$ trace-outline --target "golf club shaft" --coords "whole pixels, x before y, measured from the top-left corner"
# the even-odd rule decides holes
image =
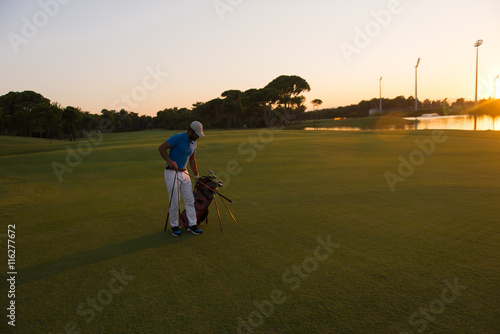
[[[235,218],[230,210],[226,204],[223,197],[221,195],[221,199],[224,205],[228,211],[235,223],[237,224],[237,222]]]
[[[173,185],[172,186],[172,190],[170,198],[168,212],[164,229],[164,231],[166,231],[169,219],[171,203],[172,203],[173,194],[175,185],[175,181],[177,178],[177,170],[176,172]]]
[[[221,220],[218,204],[216,198],[216,196],[214,196],[214,200],[217,212],[219,223],[221,231],[223,231]]]

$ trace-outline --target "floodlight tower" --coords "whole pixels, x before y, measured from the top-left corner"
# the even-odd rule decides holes
[[[417,63],[415,67],[415,111],[419,110],[418,109],[418,105],[417,88],[417,71],[419,64],[421,60],[421,58],[418,58]]]
[[[381,87],[382,77],[380,77],[379,82],[379,112],[382,113],[382,104]]]
[[[477,94],[478,88],[478,55],[479,45],[480,47],[483,43],[483,40],[479,39],[481,40],[477,40],[473,47],[476,47],[476,76],[475,95],[475,104],[479,103],[478,102],[478,92]]]

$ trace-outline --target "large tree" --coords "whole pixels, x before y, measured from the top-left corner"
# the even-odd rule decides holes
[[[40,124],[41,132],[46,131],[46,137],[50,140],[50,144],[52,143],[52,139],[54,135],[54,131],[61,122],[62,118],[62,113],[63,111],[59,104],[53,102],[52,104],[43,102],[44,103],[40,103],[35,107],[34,112],[36,114]]]
[[[204,103],[200,102],[196,102],[193,106],[193,116],[197,119],[201,121],[206,127],[223,127],[222,113],[223,105],[223,100],[220,98],[216,98]]]
[[[260,123],[262,123],[267,127],[274,125],[271,119],[271,112],[275,104],[279,101],[280,97],[280,93],[277,89],[271,88],[266,87],[261,89],[252,89],[245,91],[243,100],[247,115],[252,120],[250,123],[252,127],[255,123],[256,126],[261,126]],[[264,117],[262,120],[262,114]]]
[[[36,118],[34,112],[35,107],[40,103],[51,103],[48,99],[44,98],[41,94],[31,91],[25,91],[21,92],[10,92],[7,94],[0,97],[0,104],[6,117],[10,118],[10,122],[17,128],[17,132],[26,136],[32,137],[32,131],[33,123]]]
[[[307,92],[311,90],[309,85],[306,80],[298,76],[293,75],[291,76],[283,75],[278,77],[269,83],[265,88],[276,89],[279,93],[279,103],[283,110],[284,125],[290,125],[290,108],[296,105],[298,109],[305,100],[305,98],[301,95],[303,92]]]
[[[223,113],[226,118],[226,124],[228,128],[232,127],[237,128],[241,128],[241,121],[243,93],[239,90],[227,90],[220,95],[224,98],[222,107]]]
[[[70,141],[72,140],[76,141],[77,136],[76,127],[77,123],[83,118],[80,108],[76,108],[71,106],[67,106],[63,111],[62,117],[67,127],[68,133],[70,137]]]

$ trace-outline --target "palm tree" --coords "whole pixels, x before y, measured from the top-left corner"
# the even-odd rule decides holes
[[[319,99],[315,99],[311,101],[311,102],[313,106],[313,110],[317,110],[319,106],[323,103],[323,101]]]
[[[319,118],[319,113],[318,108],[323,102],[323,101],[319,99],[315,99],[311,101],[311,103],[313,106],[313,110],[317,111],[316,112],[315,123]]]

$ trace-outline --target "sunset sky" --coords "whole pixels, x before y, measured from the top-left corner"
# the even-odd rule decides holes
[[[343,1],[321,0],[253,1],[235,0],[108,0],[104,1],[88,0],[2,0],[0,4],[0,95],[13,91],[33,90],[64,106],[74,106],[93,113],[100,113],[101,109],[123,109],[154,116],[157,111],[172,107],[190,107],[197,101],[205,102],[218,97],[224,90],[261,88],[280,75],[297,75],[307,80],[312,89],[306,96],[306,106],[311,109],[310,101],[316,98],[323,100],[322,108],[343,106],[378,97],[379,79],[382,75],[382,96],[388,98],[414,95],[414,67],[418,58],[422,58],[418,71],[419,99],[474,99],[476,50],[473,43],[481,38],[485,42],[479,49],[479,99],[493,96],[494,77],[500,73],[500,2],[496,0],[365,0]],[[500,78],[497,82],[497,98],[500,94]]]

